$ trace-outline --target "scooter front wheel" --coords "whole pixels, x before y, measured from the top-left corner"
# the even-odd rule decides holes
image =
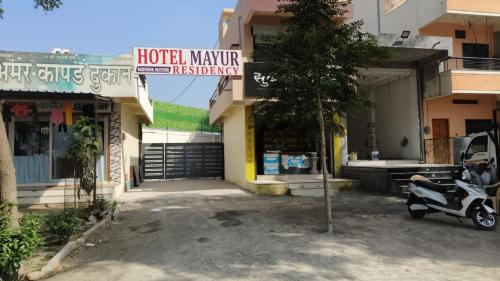
[[[484,210],[481,208],[474,210],[471,215],[472,219],[474,223],[480,230],[491,231],[495,230],[497,225],[497,221],[495,215],[493,214],[488,213]]]
[[[408,209],[410,216],[414,219],[422,219],[425,215],[426,214],[426,210],[412,210],[409,206]]]

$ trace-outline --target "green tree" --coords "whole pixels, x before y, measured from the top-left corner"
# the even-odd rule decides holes
[[[38,9],[39,8],[46,12],[52,11],[62,6],[62,1],[60,0],[34,0],[34,7]],[[3,18],[3,15],[4,11],[1,6],[0,7],[0,18]],[[1,5],[3,0],[0,0],[0,4]]]
[[[369,106],[369,101],[358,91],[359,69],[371,66],[383,60],[387,55],[387,51],[378,46],[376,36],[361,32],[362,20],[347,23],[342,20],[350,1],[334,0],[289,0],[279,6],[277,13],[288,17],[285,21],[286,31],[269,39],[270,43],[268,48],[258,48],[254,55],[257,60],[268,62],[269,66],[266,76],[270,77],[271,83],[269,94],[256,107],[255,113],[258,119],[277,120],[286,120],[298,125],[316,129],[320,137],[321,147],[321,158],[326,210],[326,224],[328,233],[333,231],[330,194],[328,188],[326,141],[326,131],[332,131],[338,134],[345,134],[341,120],[363,107]]]

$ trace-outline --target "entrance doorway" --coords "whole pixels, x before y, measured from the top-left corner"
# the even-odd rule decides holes
[[[433,146],[433,150],[434,162],[438,164],[446,164],[450,163],[450,152],[449,129],[449,119],[432,119]]]

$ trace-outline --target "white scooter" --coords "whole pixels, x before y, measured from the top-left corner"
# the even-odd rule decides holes
[[[494,210],[485,204],[488,196],[482,186],[471,183],[472,177],[469,171],[465,167],[462,176],[462,180],[455,180],[456,188],[455,192],[449,194],[446,186],[435,184],[425,177],[417,175],[413,176],[409,185],[410,194],[407,203],[409,212],[412,218],[419,219],[423,218],[427,214],[441,212],[454,216],[460,220],[460,218],[471,218],[476,226],[481,230],[493,231],[497,225],[496,215]]]

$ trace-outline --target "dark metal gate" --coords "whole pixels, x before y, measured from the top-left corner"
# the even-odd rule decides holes
[[[155,144],[143,144],[143,171],[144,179],[167,179],[190,178],[224,178],[224,152],[223,143],[159,143]]]

